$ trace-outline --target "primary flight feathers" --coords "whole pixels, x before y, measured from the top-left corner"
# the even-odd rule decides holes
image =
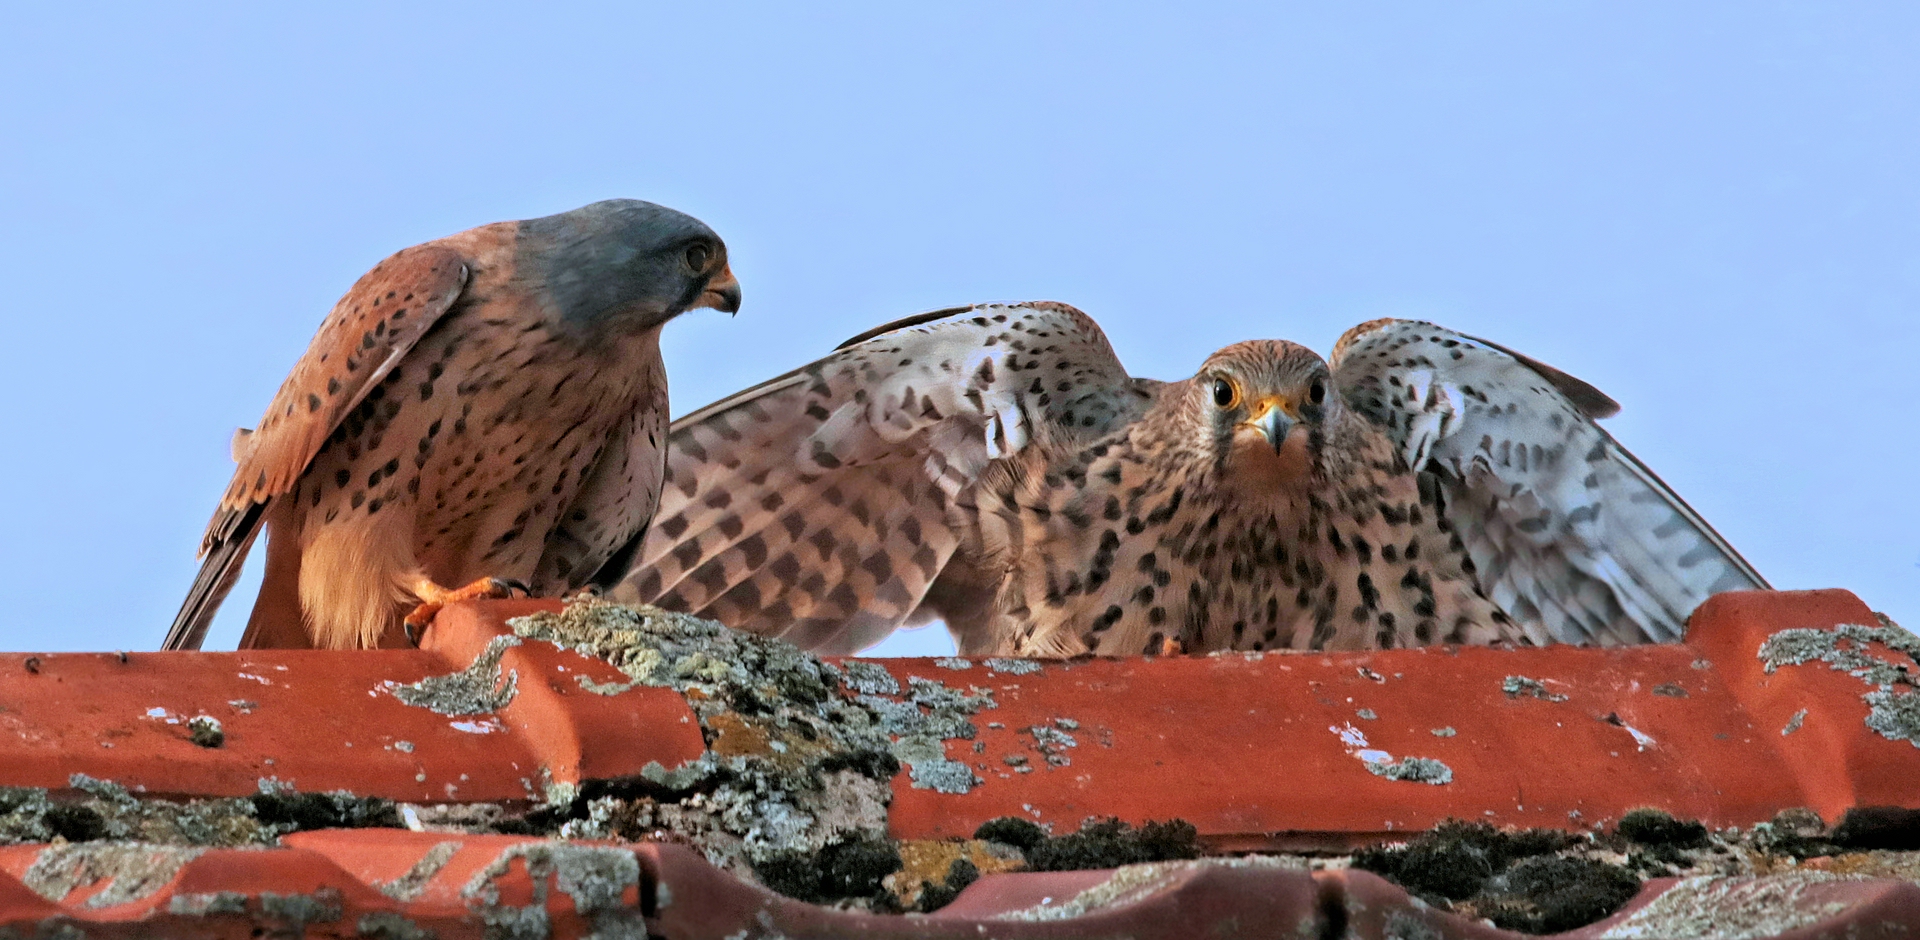
[[[1347,648],[1445,642],[1644,642],[1676,639],[1690,610],[1711,593],[1766,583],[1672,491],[1592,422],[1618,406],[1585,383],[1500,347],[1417,321],[1375,321],[1348,331],[1328,364],[1303,346],[1267,341],[1237,344],[1211,356],[1193,378],[1168,384],[1128,376],[1093,320],[1065,304],[963,307],[891,323],[806,366],[673,422],[659,511],[615,597],[659,603],[825,652],[852,653],[901,626],[942,618],[965,653],[1072,654],[1214,649]]]

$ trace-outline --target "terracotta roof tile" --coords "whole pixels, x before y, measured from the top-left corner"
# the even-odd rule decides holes
[[[918,678],[993,700],[940,746],[979,781],[961,793],[917,786],[908,770],[895,776],[888,826],[897,839],[965,837],[986,820],[1015,815],[1069,830],[1087,816],[1189,821],[1215,851],[1344,846],[1427,829],[1451,816],[1504,825],[1579,828],[1610,824],[1635,806],[1656,805],[1715,827],[1748,826],[1803,805],[1832,820],[1853,806],[1920,806],[1920,751],[1874,684],[1901,658],[1840,639],[1880,625],[1851,593],[1827,591],[1720,595],[1696,613],[1685,645],[1625,649],[1449,650],[1051,662],[899,660],[878,663],[902,689]],[[567,842],[503,835],[359,829],[292,832],[274,848],[197,848],[98,841],[0,848],[0,930],[49,932],[66,923],[94,936],[232,935],[304,925],[319,933],[582,935],[643,926],[657,936],[919,937],[1244,936],[1513,936],[1433,909],[1366,871],[1317,871],[1261,860],[1170,862],[1109,871],[987,874],[934,915],[877,915],[832,910],[771,894],[677,845]],[[7,655],[0,665],[0,784],[78,796],[79,773],[153,796],[236,797],[287,786],[412,802],[534,803],[554,784],[637,776],[651,763],[673,769],[705,752],[700,725],[680,692],[631,683],[605,661],[514,637],[504,620],[557,604],[500,602],[449,608],[418,651]],[[1750,936],[1888,936],[1920,921],[1920,887],[1806,870],[1763,878],[1651,882],[1627,909],[1570,937],[1682,936],[1703,909]]]
[[[259,928],[334,936],[530,936],[647,935],[668,938],[942,938],[1211,937],[1514,938],[1514,934],[1433,909],[1365,871],[1305,872],[1235,861],[1161,863],[1112,871],[998,875],[978,882],[937,914],[900,916],[840,911],[783,898],[719,871],[688,850],[670,845],[614,846],[504,837],[355,831],[297,834],[284,849],[164,851],[108,843],[0,848],[0,925],[48,935],[125,936],[249,937]],[[1812,872],[1760,877],[1656,881],[1619,913],[1562,938],[1791,937],[1896,938],[1920,921],[1920,887],[1903,881],[1848,878]]]
[[[265,780],[309,791],[348,790],[363,796],[415,801],[502,801],[538,797],[544,767],[555,781],[634,775],[653,760],[671,767],[702,754],[705,745],[683,698],[670,690],[638,687],[614,699],[586,691],[576,678],[622,682],[626,678],[602,662],[537,643],[508,647],[482,683],[490,691],[512,680],[516,690],[510,702],[494,712],[448,715],[400,700],[394,688],[466,669],[499,632],[466,609],[447,616],[423,651],[297,651],[17,654],[0,669],[0,755],[0,785],[64,789],[75,772],[154,795],[239,796],[257,793]],[[218,748],[195,745],[188,723],[199,715],[217,719],[223,740]],[[488,616],[511,616],[556,605],[499,601]]]

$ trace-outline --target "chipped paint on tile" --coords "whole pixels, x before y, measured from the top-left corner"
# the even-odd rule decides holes
[[[1364,732],[1357,728],[1350,721],[1339,725],[1329,726],[1328,730],[1334,733],[1341,741],[1347,753],[1368,764],[1389,763],[1393,761],[1393,757],[1389,752],[1372,748]]]

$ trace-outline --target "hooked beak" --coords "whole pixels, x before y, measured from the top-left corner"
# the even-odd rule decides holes
[[[1294,423],[1293,419],[1287,415],[1282,403],[1277,399],[1266,399],[1256,405],[1256,413],[1245,423],[1260,432],[1267,440],[1276,454],[1280,452]]]
[[[736,315],[741,303],[741,289],[728,264],[711,278],[693,307],[708,307]]]

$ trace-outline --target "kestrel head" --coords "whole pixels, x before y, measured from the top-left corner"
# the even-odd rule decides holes
[[[565,326],[595,332],[636,332],[650,329],[690,309],[709,307],[731,313],[740,307],[740,288],[729,267],[725,243],[707,225],[692,217],[647,201],[619,199],[597,202],[572,211],[520,222],[516,237],[517,262],[523,272],[541,275],[552,308]]]
[[[1322,426],[1335,403],[1328,366],[1314,351],[1286,341],[1258,340],[1234,344],[1210,355],[1194,379],[1190,393],[1199,399],[1198,408],[1210,428],[1217,464],[1235,476],[1264,481],[1270,478],[1303,481],[1312,473],[1323,438]]]

